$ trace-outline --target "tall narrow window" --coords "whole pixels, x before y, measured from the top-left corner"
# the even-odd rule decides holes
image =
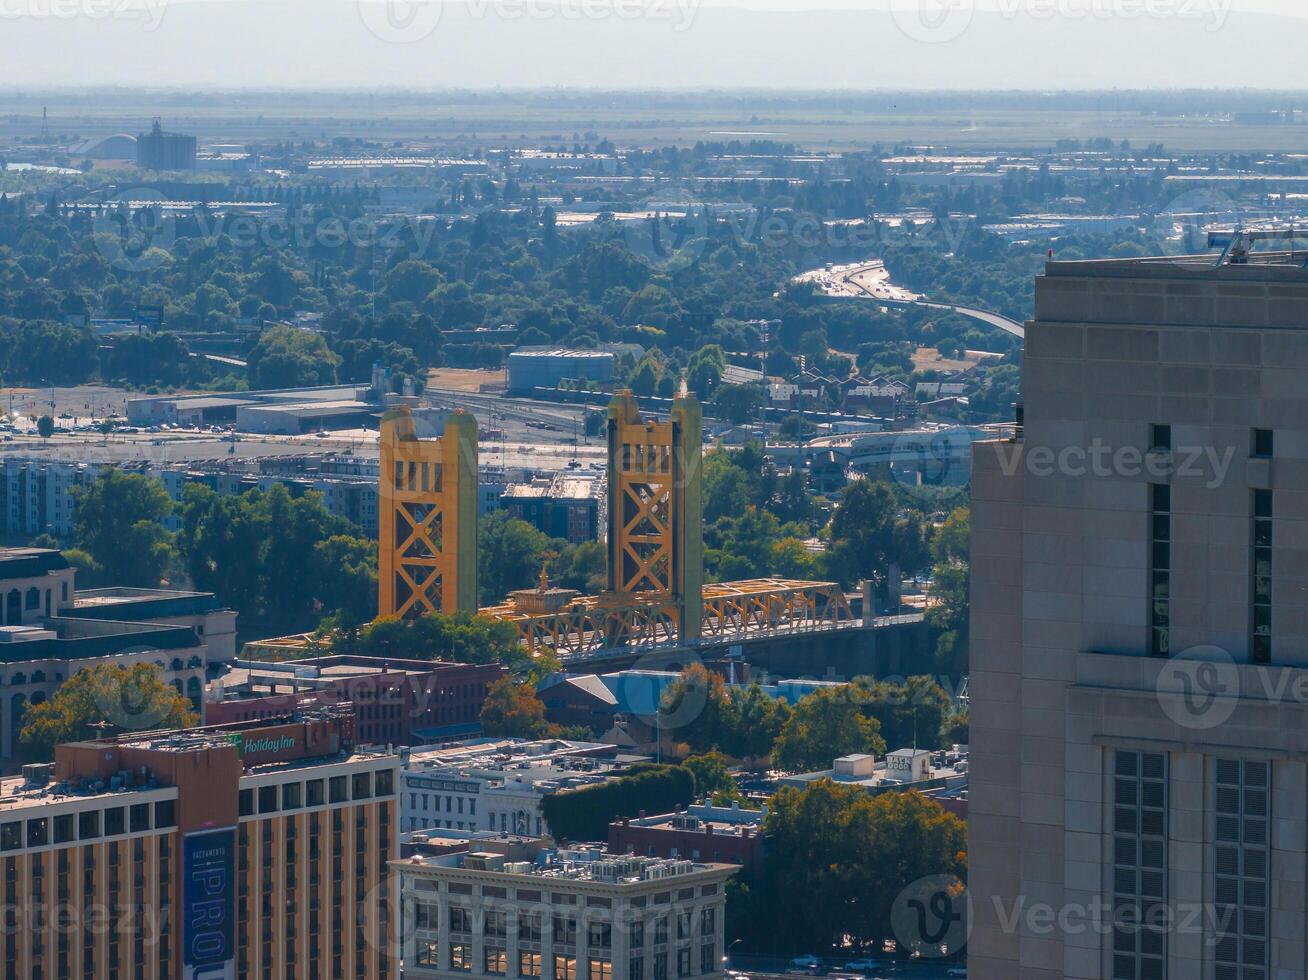
[[[1270,763],[1264,762],[1217,759],[1216,764],[1214,856],[1215,880],[1215,980],[1266,980],[1268,973],[1268,908],[1269,886],[1268,848],[1270,785]]]
[[[1167,883],[1167,759],[1163,754],[1119,751],[1114,753],[1113,802],[1113,980],[1162,980],[1166,977]]]
[[[1170,649],[1171,522],[1171,487],[1166,484],[1150,484],[1151,590],[1150,627],[1150,652],[1153,657],[1168,657]]]
[[[1252,525],[1251,640],[1250,649],[1252,663],[1267,664],[1271,662],[1272,624],[1273,492],[1267,489],[1254,489],[1252,493]]]
[[[1172,451],[1172,430],[1169,424],[1152,424],[1151,428],[1150,441],[1150,451]]]
[[[1274,434],[1272,429],[1254,429],[1252,443],[1252,456],[1259,458],[1272,458],[1274,454]]]

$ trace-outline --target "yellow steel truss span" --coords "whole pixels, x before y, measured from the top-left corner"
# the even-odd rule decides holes
[[[622,597],[607,593],[597,596],[579,596],[563,608],[551,613],[527,614],[512,602],[480,610],[482,614],[516,625],[520,638],[533,654],[549,651],[563,657],[593,654],[607,649],[654,647],[678,642],[677,604],[666,595],[650,594]],[[837,584],[776,579],[761,579],[703,586],[703,638],[717,640],[772,636],[818,631],[853,623],[855,619],[844,592]]]

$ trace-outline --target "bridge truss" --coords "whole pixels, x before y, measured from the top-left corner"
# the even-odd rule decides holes
[[[550,651],[564,660],[597,655],[608,650],[625,650],[671,646],[679,643],[678,604],[667,595],[653,594],[626,596],[604,593],[597,596],[578,596],[557,610],[535,613],[525,611],[520,603],[511,602],[480,610],[482,614],[514,625],[532,656]],[[713,641],[774,637],[858,625],[844,591],[837,584],[779,579],[760,579],[707,585],[703,588],[703,639]]]

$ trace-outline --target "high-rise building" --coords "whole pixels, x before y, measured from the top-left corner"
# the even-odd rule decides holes
[[[399,760],[393,753],[354,745],[354,712],[348,708],[317,709],[266,723],[144,734],[58,746],[53,766],[33,766],[0,784],[0,862],[8,922],[0,934],[0,959],[10,976],[62,978],[241,978],[385,980],[396,978],[393,901],[384,871],[397,853],[396,782]]]
[[[1305,864],[1308,854],[1308,736],[1304,727],[1308,624],[1308,255],[1254,254],[1238,264],[1191,258],[1049,263],[1036,284],[1035,317],[1026,330],[1022,425],[1016,440],[976,445],[972,476],[971,747],[969,879],[974,925],[968,949],[971,980],[1266,980],[1307,976]]]
[[[683,978],[718,980],[723,976],[725,884],[738,866],[611,854],[597,846],[557,850],[523,837],[472,840],[477,851],[431,855],[418,854],[392,864],[400,878],[405,913],[403,954],[406,978],[465,976],[479,980],[513,977],[523,980],[665,980]]]

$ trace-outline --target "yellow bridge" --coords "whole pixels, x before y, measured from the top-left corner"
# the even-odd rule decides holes
[[[407,407],[389,413],[382,423],[379,501],[379,615],[408,618],[434,612],[473,611],[515,625],[523,644],[534,654],[549,651],[564,659],[593,657],[607,651],[728,642],[859,626],[844,592],[835,583],[766,579],[704,585],[702,555],[702,415],[694,398],[677,398],[667,421],[644,420],[630,391],[616,395],[607,414],[608,464],[607,589],[595,596],[553,587],[543,577],[539,587],[512,592],[501,605],[477,609],[477,537],[476,514],[477,428],[475,418],[459,410],[449,416],[440,435],[425,434]],[[305,636],[248,644],[247,657],[303,656],[312,641]]]

